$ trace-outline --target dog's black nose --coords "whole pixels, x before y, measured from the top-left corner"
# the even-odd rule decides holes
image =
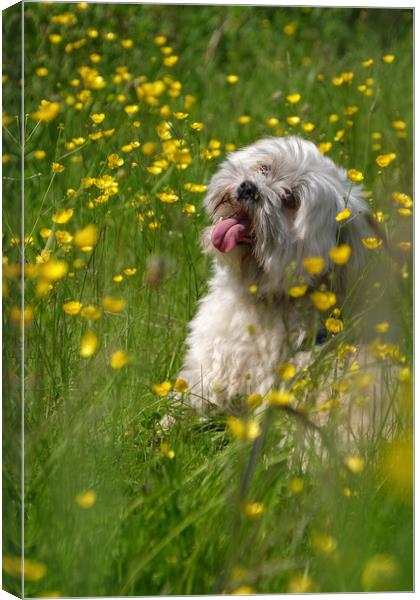
[[[246,180],[241,183],[237,189],[237,196],[238,200],[256,200],[258,196],[258,189],[256,185],[250,181]]]

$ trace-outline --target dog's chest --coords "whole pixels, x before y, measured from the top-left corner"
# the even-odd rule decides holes
[[[275,368],[284,357],[286,346],[286,330],[281,307],[275,304],[259,301],[235,290],[227,289],[213,289],[202,301],[198,314],[192,323],[189,339],[189,351],[187,357],[187,368],[196,366],[199,370],[205,393],[214,400],[218,396],[229,397],[237,394],[264,393],[273,385]]]

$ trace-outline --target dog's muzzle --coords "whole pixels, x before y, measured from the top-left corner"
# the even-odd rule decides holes
[[[251,201],[255,201],[258,199],[259,195],[258,189],[256,185],[252,182],[248,180],[244,180],[238,187],[236,192],[238,200]]]

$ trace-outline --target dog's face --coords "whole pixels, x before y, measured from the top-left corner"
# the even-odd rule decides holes
[[[246,263],[255,267],[253,271],[259,274],[271,291],[280,291],[283,286],[285,269],[292,264],[296,275],[310,281],[310,277],[302,267],[303,259],[314,256],[320,256],[325,259],[326,271],[330,268],[329,249],[344,241],[352,246],[352,265],[357,269],[363,250],[360,238],[370,235],[366,220],[368,210],[363,199],[360,186],[355,186],[347,179],[346,172],[320,153],[315,145],[297,137],[265,139],[229,155],[211,180],[204,204],[214,225],[207,231],[207,248],[227,264]],[[346,224],[340,225],[335,216],[346,207],[350,208],[351,216]]]

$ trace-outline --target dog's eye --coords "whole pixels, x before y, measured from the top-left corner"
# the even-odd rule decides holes
[[[261,174],[266,175],[271,171],[271,167],[269,165],[263,164],[261,166],[260,164],[258,169]]]
[[[281,196],[281,200],[284,207],[289,209],[296,210],[299,208],[299,201],[298,197],[294,195],[295,194],[291,191],[285,191],[285,193]]]

